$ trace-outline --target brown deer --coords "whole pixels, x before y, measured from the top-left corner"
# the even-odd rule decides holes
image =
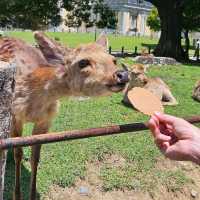
[[[195,85],[193,90],[192,97],[193,99],[200,102],[200,81],[197,81]]]
[[[23,124],[27,122],[34,123],[33,135],[44,134],[48,132],[51,122],[57,111],[57,100],[64,96],[95,96],[111,94],[113,92],[117,92],[122,91],[128,79],[128,72],[117,69],[116,60],[113,56],[109,55],[106,51],[107,45],[107,38],[103,35],[94,43],[83,45],[74,49],[70,49],[63,46],[50,39],[42,33],[36,31],[35,36],[38,47],[34,47],[18,39],[6,38],[0,40],[0,60],[7,62],[14,62],[18,68],[16,77],[15,94],[13,102],[13,110],[14,116],[12,137],[20,137],[22,134]],[[36,181],[37,169],[40,157],[41,144],[32,146],[31,163],[31,167],[32,171],[31,175],[30,196],[30,200],[36,200]],[[21,166],[21,162],[23,154],[22,148],[14,148],[15,170],[15,188],[13,196],[13,200],[22,200],[20,186]]]
[[[131,105],[131,104],[127,96],[129,90],[130,90],[134,87],[141,87],[146,89],[153,93],[156,96],[161,100],[163,105],[177,105],[178,103],[174,96],[172,94],[169,87],[168,86],[162,79],[158,77],[152,78],[147,77],[145,73],[146,72],[146,68],[144,65],[140,64],[134,64],[131,69],[130,72],[130,80],[125,90],[125,94],[122,102],[126,105],[128,106]],[[123,67],[128,70],[128,66],[127,66],[123,64]]]

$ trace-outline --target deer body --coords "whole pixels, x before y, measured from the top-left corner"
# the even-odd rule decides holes
[[[109,94],[113,92],[122,91],[128,79],[128,73],[117,69],[115,58],[105,52],[105,48],[107,44],[107,40],[105,36],[100,37],[96,43],[81,46],[76,49],[69,49],[61,45],[50,39],[41,33],[36,33],[35,38],[40,48],[33,47],[20,40],[7,38],[0,40],[0,60],[15,62],[18,68],[16,79],[15,93],[13,101],[13,111],[14,115],[12,137],[21,137],[23,126],[26,122],[34,122],[33,135],[47,133],[53,118],[57,112],[57,103],[60,98],[64,96],[95,96]],[[36,200],[36,183],[37,169],[40,157],[41,144],[32,146],[31,163],[31,169],[30,200]],[[13,196],[13,200],[22,200],[20,185],[21,165],[23,154],[22,148],[14,148],[15,170],[15,186]]]
[[[123,103],[129,106],[131,104],[129,100],[127,95],[129,91],[130,90],[135,87],[140,87],[144,88],[148,90],[160,99],[163,105],[177,105],[178,103],[174,96],[172,94],[169,87],[168,86],[162,79],[158,77],[152,78],[147,77],[145,74],[146,70],[144,66],[140,64],[136,64],[132,66],[132,69],[130,73],[130,80],[127,88],[126,89],[125,94],[123,99]]]
[[[56,108],[57,101],[60,97],[64,96],[59,90],[64,87],[56,81],[55,72],[55,68],[39,68],[29,75],[25,77],[16,80],[16,88],[15,96],[13,102],[13,111],[15,114],[15,118],[17,122],[20,121],[23,123],[30,122],[37,122],[47,120],[56,112]],[[67,95],[67,90],[64,94]]]
[[[200,102],[200,81],[197,81],[193,90],[192,97],[193,99]]]

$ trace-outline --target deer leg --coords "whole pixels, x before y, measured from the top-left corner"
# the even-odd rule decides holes
[[[178,105],[178,102],[177,101],[170,91],[165,91],[163,94],[162,100],[162,104],[165,105],[169,105],[173,106]]]
[[[31,163],[31,176],[30,193],[30,200],[36,200],[36,186],[37,170],[40,158],[40,155],[41,145],[35,145],[33,146],[32,146]],[[42,134],[43,134],[47,133],[48,129],[48,123],[44,124],[36,124],[33,131],[33,135]]]
[[[14,153],[15,169],[15,183],[13,195],[13,200],[20,200],[22,199],[21,192],[21,185],[20,181],[21,177],[21,163],[23,155],[23,151],[21,147],[17,148],[14,148]],[[22,124],[20,123],[17,124],[14,120],[13,127],[14,127],[12,133],[11,132],[11,137],[20,137],[22,132]]]
[[[15,187],[14,191],[13,200],[20,200],[22,199],[21,194],[20,180],[21,176],[21,163],[23,155],[23,151],[22,148],[15,148],[14,151],[15,167]]]
[[[32,147],[31,162],[31,178],[30,193],[30,200],[36,200],[36,184],[37,170],[40,158],[40,155],[41,145],[35,145]]]

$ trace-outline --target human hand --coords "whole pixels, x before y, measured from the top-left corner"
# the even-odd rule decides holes
[[[158,147],[165,156],[173,160],[185,160],[192,161],[198,164],[200,164],[200,129],[199,129],[188,122],[180,118],[179,118],[169,115],[159,113],[155,113],[151,118],[148,123],[148,126],[152,133],[155,139],[155,142]]]

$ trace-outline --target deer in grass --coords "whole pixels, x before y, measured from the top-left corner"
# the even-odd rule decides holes
[[[193,90],[192,97],[193,99],[200,102],[200,81],[197,81]]]
[[[177,100],[176,100],[171,91],[169,87],[162,79],[158,77],[152,78],[147,77],[145,73],[146,73],[146,69],[144,65],[140,64],[134,64],[131,69],[129,75],[130,73],[130,78],[129,85],[128,83],[125,90],[125,94],[122,102],[129,107],[131,104],[128,98],[128,93],[132,88],[136,87],[140,87],[144,88],[148,90],[160,99],[163,105],[169,105],[174,106],[178,104]],[[124,68],[124,69],[128,70],[128,66],[127,66],[124,64],[122,64]]]
[[[13,102],[13,111],[14,115],[13,124],[12,137],[21,137],[24,123],[29,122],[34,123],[32,135],[43,134],[48,132],[51,122],[57,111],[57,100],[64,96],[93,96],[106,95],[123,90],[128,80],[128,72],[124,70],[118,70],[115,58],[106,52],[107,44],[107,39],[104,34],[94,43],[82,45],[74,49],[68,48],[47,37],[46,35],[40,32],[36,32],[34,36],[38,46],[37,48],[30,45],[19,39],[5,38],[0,40],[0,60],[7,62],[14,62],[17,67],[17,71],[15,87],[15,92]],[[40,158],[41,145],[32,145],[31,162],[31,171],[30,200],[36,200],[36,178],[38,165]],[[13,200],[22,200],[20,185],[21,168],[21,164],[23,153],[22,148],[14,148],[15,172],[15,186],[13,196]]]

